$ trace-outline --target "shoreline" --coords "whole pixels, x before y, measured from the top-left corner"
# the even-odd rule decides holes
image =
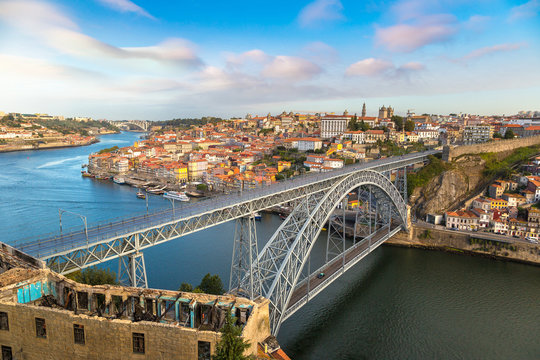
[[[50,142],[51,146],[47,146],[46,147],[47,143],[43,144],[38,144],[38,147],[34,147],[33,145],[27,145],[19,146],[15,148],[10,148],[4,149],[0,147],[0,153],[4,153],[24,151],[31,151],[46,150],[63,148],[88,146],[100,142],[100,141],[97,137],[93,140],[85,143],[75,144],[71,144],[51,143]],[[110,135],[108,134],[101,134],[104,135]]]
[[[459,255],[465,255],[473,257],[478,257],[485,258],[498,261],[504,261],[518,263],[531,266],[540,267],[540,261],[538,262],[497,255],[465,249],[456,248],[448,246],[442,246],[427,245],[416,243],[409,243],[393,242],[391,238],[382,244],[383,245],[404,248],[412,248],[421,250],[432,251],[437,251],[449,253]]]

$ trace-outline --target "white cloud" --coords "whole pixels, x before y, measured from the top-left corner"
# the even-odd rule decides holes
[[[471,30],[478,31],[484,30],[488,23],[491,19],[489,16],[477,15],[473,15],[464,23],[464,27]]]
[[[132,12],[146,17],[152,19],[156,19],[144,9],[129,0],[99,0],[97,1],[113,9],[117,10],[121,12]]]
[[[256,63],[260,64],[265,63],[273,59],[263,51],[258,49],[253,49],[240,54],[236,54],[232,53],[227,55],[226,58],[227,62],[227,66],[234,67],[240,67],[248,63]]]
[[[271,63],[265,66],[262,72],[262,75],[270,78],[278,78],[292,80],[308,80],[319,74],[323,71],[319,66],[307,60],[301,58],[288,56],[276,56]]]
[[[46,3],[31,1],[6,1],[0,4],[0,19],[6,22],[19,31],[35,38],[44,44],[64,54],[68,54],[74,57],[96,59],[100,61],[133,59],[134,60],[151,60],[175,65],[188,66],[199,66],[202,62],[196,54],[193,45],[184,39],[172,38],[154,46],[125,48],[113,46],[82,33],[74,22],[56,8]]]
[[[337,50],[333,47],[323,42],[317,41],[308,44],[300,51],[304,58],[306,58],[315,63],[321,65],[326,65],[336,63],[339,59],[339,55]]]
[[[457,31],[456,23],[454,17],[450,15],[432,15],[423,17],[419,22],[411,24],[399,24],[385,28],[377,28],[375,36],[377,44],[385,47],[392,52],[411,52],[427,45],[440,42],[446,41],[452,37]]]
[[[389,70],[395,68],[392,62],[385,60],[372,58],[368,58],[357,62],[349,66],[346,70],[346,76],[370,76],[379,75]]]
[[[346,70],[345,75],[352,77],[353,76],[361,76],[374,77],[383,75],[391,77],[397,77],[407,75],[412,72],[423,70],[425,69],[424,65],[418,62],[410,62],[397,67],[390,61],[382,59],[368,58],[350,65]]]
[[[490,46],[484,47],[474,50],[457,60],[458,61],[466,61],[474,59],[488,55],[501,52],[507,52],[514,51],[526,46],[526,43],[504,43],[506,44],[501,44]]]
[[[316,25],[322,22],[341,20],[345,19],[342,13],[343,7],[340,0],[316,0],[304,7],[299,14],[298,19],[301,26],[306,27]]]
[[[520,19],[524,19],[538,16],[540,12],[540,0],[531,0],[521,5],[511,8],[509,20],[511,21],[515,21]]]

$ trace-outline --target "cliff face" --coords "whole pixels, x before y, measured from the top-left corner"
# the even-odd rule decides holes
[[[485,166],[485,161],[477,155],[466,155],[456,160],[453,164],[453,168],[430,180],[426,186],[420,188],[416,188],[410,198],[410,203],[412,208],[412,212],[419,218],[424,219],[427,214],[441,213],[450,209],[466,198],[469,194],[478,191],[484,184],[485,180],[482,174]]]

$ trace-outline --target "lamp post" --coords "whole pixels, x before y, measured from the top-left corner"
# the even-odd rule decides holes
[[[85,234],[87,247],[88,245],[88,235],[87,224],[87,220],[86,216],[70,211],[61,209],[58,209],[59,213],[59,219],[60,233],[62,236],[62,214],[65,213],[71,214],[77,216],[81,218],[84,224]]]

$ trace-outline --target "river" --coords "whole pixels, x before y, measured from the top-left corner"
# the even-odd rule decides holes
[[[330,286],[283,324],[277,338],[291,359],[540,359],[540,267],[430,251],[383,246],[376,250]],[[86,216],[89,223],[110,218],[146,212],[146,202],[135,197],[136,189],[80,177],[81,164],[86,163],[88,154],[115,145],[126,146],[138,140],[139,133],[124,133],[100,137],[102,142],[85,147],[6,153],[0,154],[0,241],[10,242],[59,230],[58,208]],[[145,250],[145,259],[150,287],[176,290],[182,281],[198,284],[205,273],[219,274],[226,285],[229,277],[234,228],[234,223],[227,223]],[[278,216],[265,214],[257,229],[260,248],[280,224]],[[314,269],[322,260],[325,246],[323,233],[315,248],[312,261]],[[169,202],[152,195],[149,201],[150,211],[170,206]],[[78,226],[83,222],[78,216],[63,213],[63,226]],[[117,261],[103,264],[116,271]]]

